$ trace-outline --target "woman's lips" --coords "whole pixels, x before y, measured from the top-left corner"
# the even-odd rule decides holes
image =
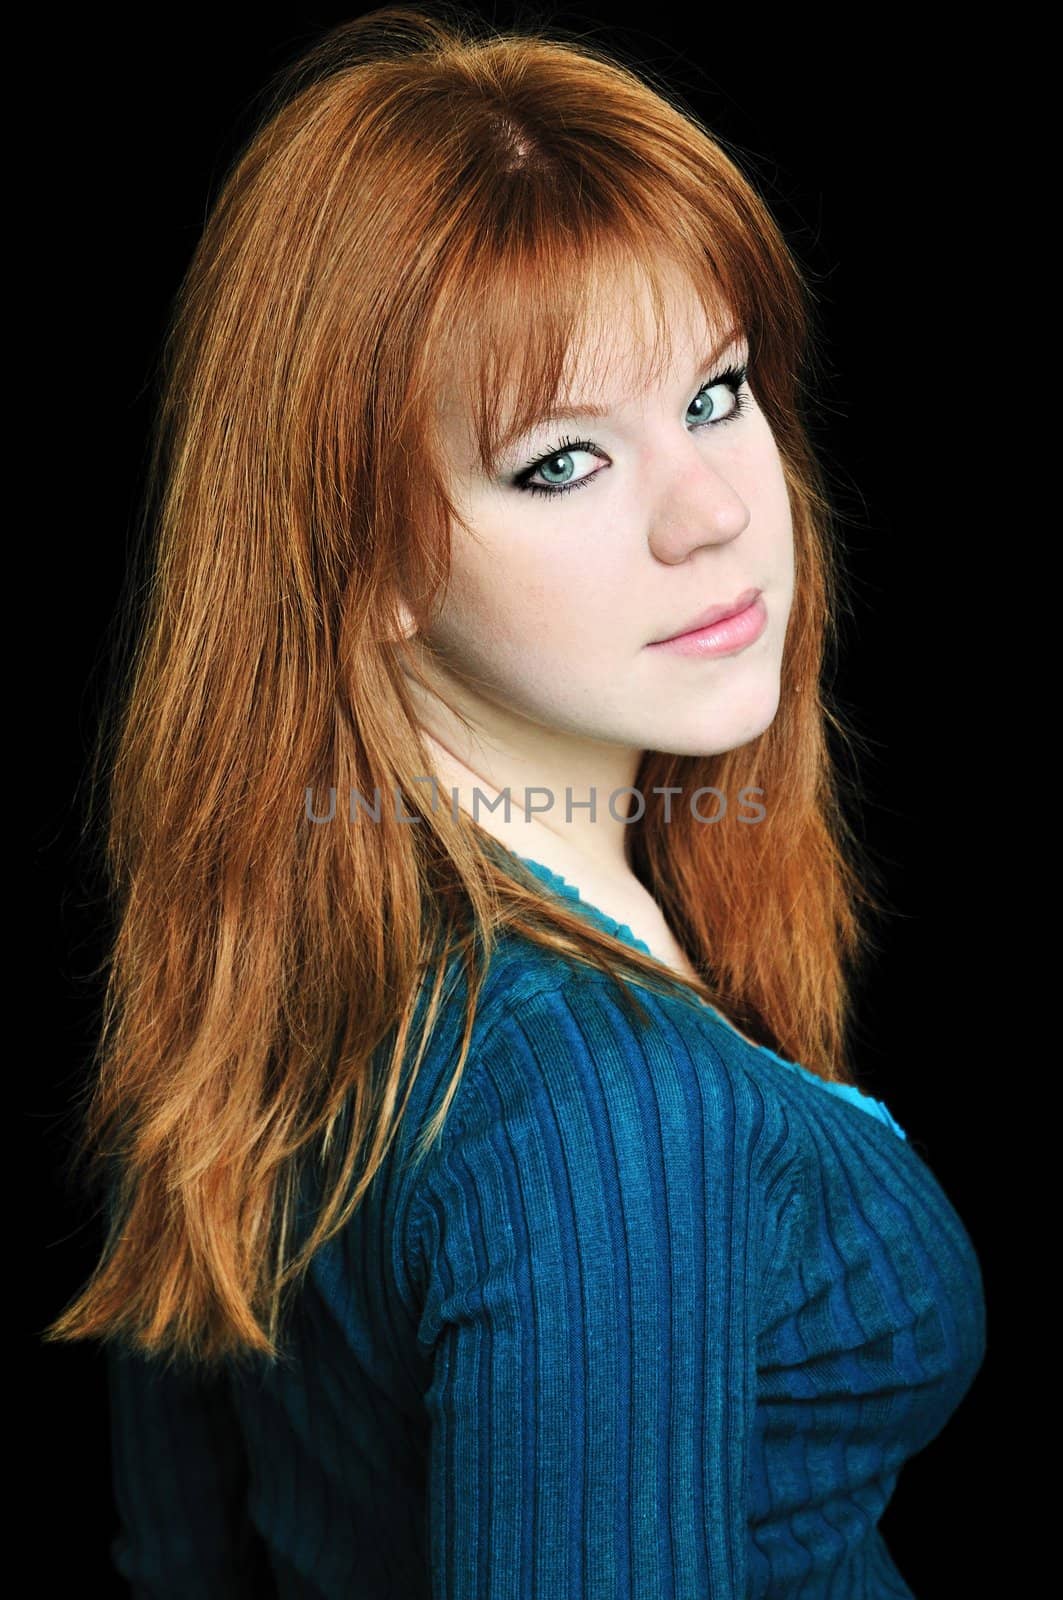
[[[761,592],[758,588],[750,588],[743,592],[732,602],[710,606],[693,618],[673,635],[663,637],[650,643],[664,643],[702,629],[716,622],[738,614],[749,607]]]
[[[705,614],[710,620],[673,637],[650,644],[647,648],[694,656],[722,656],[736,653],[754,642],[763,632],[767,622],[767,612],[759,590],[752,590],[737,603],[740,609],[726,606],[716,607],[717,617],[712,619],[712,608]]]

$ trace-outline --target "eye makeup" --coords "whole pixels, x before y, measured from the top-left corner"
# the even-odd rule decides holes
[[[511,485],[520,492],[543,495],[553,497],[584,486],[601,474],[593,472],[568,484],[550,485],[532,482],[534,475],[555,460],[575,452],[586,452],[605,460],[604,453],[591,440],[576,440],[565,437],[550,450],[536,457],[510,479]],[[731,365],[716,374],[699,388],[692,404],[708,395],[712,390],[722,387],[730,391],[734,404],[722,417],[711,417],[694,425],[696,430],[720,427],[739,418],[749,407],[749,393],[742,393],[748,374],[748,363],[739,366]]]

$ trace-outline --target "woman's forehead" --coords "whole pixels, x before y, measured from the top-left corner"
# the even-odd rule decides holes
[[[707,307],[692,294],[673,296],[659,323],[645,304],[633,304],[630,297],[606,290],[582,308],[580,320],[566,340],[557,384],[542,381],[542,363],[529,358],[525,340],[534,338],[534,332],[515,338],[512,358],[497,346],[476,352],[468,350],[464,381],[451,390],[450,420],[463,419],[471,441],[481,414],[496,417],[496,444],[503,445],[507,436],[569,411],[591,416],[604,415],[661,380],[672,367],[689,368],[725,347],[742,333],[727,307],[715,303]]]
[[[675,355],[694,346],[708,348],[730,328],[734,318],[719,293],[706,284],[697,288],[674,272],[657,276],[661,303],[656,302],[644,276],[609,276],[584,285],[580,295],[578,316],[571,324],[557,396],[568,403],[593,392],[595,385],[613,376],[625,386],[658,375]],[[525,337],[534,338],[534,329],[529,329]]]

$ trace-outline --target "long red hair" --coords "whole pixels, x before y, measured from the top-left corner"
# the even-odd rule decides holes
[[[780,232],[735,158],[666,90],[594,43],[393,6],[336,28],[287,72],[224,180],[176,299],[165,346],[145,520],[153,566],[145,613],[126,619],[134,647],[101,743],[108,783],[107,858],[117,917],[100,1042],[79,1148],[110,1217],[105,1250],[86,1288],[43,1336],[54,1341],[118,1336],[147,1352],[205,1362],[253,1352],[275,1360],[283,1294],[361,1201],[398,1127],[400,1068],[415,1045],[419,1064],[437,1012],[444,957],[460,954],[468,977],[464,1042],[447,1097],[417,1146],[423,1156],[438,1135],[464,1066],[483,968],[503,928],[651,988],[688,989],[655,960],[608,936],[503,860],[484,831],[453,818],[414,777],[432,771],[403,675],[400,600],[424,627],[448,573],[449,529],[459,519],[433,414],[440,393],[470,396],[482,466],[493,471],[508,431],[551,408],[571,346],[601,288],[637,272],[655,289],[657,354],[669,355],[662,285],[677,269],[716,323],[723,308],[749,339],[751,386],[777,441],[791,500],[796,570],[778,714],[763,735],[720,756],[643,755],[638,789],[763,791],[766,821],[705,826],[677,805],[668,824],[653,806],[629,829],[630,858],[702,977],[695,991],[751,1034],[827,1079],[855,1082],[845,1057],[852,975],[868,948],[871,868],[845,818],[827,731],[850,736],[820,687],[838,603],[834,516],[802,417],[802,376],[812,360],[809,292]],[[297,1172],[306,1155],[333,1162],[321,1212],[300,1251],[291,1249]],[[306,815],[329,791],[385,796],[379,823],[317,826]],[[427,981],[431,1002],[415,1041],[414,1009]]]

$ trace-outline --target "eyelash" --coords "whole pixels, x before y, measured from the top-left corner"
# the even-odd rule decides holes
[[[570,439],[566,437],[554,448],[530,463],[515,476],[512,483],[520,492],[555,497],[580,488],[594,480],[599,474],[595,472],[566,485],[551,486],[535,484],[528,481],[540,467],[559,455],[577,451],[584,451],[601,456],[600,450],[591,441]],[[738,367],[732,366],[710,380],[698,390],[695,399],[722,385],[730,389],[736,403],[734,408],[727,416],[694,424],[698,430],[722,426],[740,417],[748,409],[748,396],[741,393],[748,374],[748,364]]]

